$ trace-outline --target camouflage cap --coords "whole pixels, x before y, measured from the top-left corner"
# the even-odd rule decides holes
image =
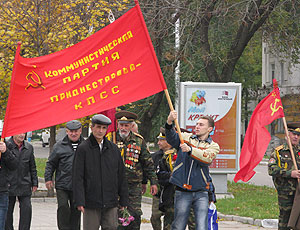
[[[115,116],[118,121],[118,122],[123,123],[130,123],[136,120],[138,116],[135,113],[124,110],[122,110],[118,112],[115,115]]]

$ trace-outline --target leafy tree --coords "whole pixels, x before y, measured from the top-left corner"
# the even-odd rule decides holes
[[[12,1],[8,0],[2,0],[0,4],[0,56],[1,60],[0,65],[0,70],[1,92],[0,99],[1,107],[0,116],[4,118],[4,114],[8,92],[10,79],[17,41],[22,41],[22,48],[21,53],[23,57],[33,57],[45,55],[64,49],[82,40],[102,28],[109,23],[107,17],[109,11],[121,12],[127,9],[128,0],[109,1],[101,0],[22,0],[24,1],[16,0]],[[55,142],[55,127],[51,127],[51,147]]]
[[[175,90],[174,71],[180,59],[181,81],[200,81],[223,82],[237,81],[242,82],[249,92],[248,88],[256,88],[259,83],[260,70],[258,71],[260,63],[255,59],[262,59],[257,55],[261,46],[255,43],[267,39],[281,53],[287,50],[291,51],[294,63],[298,60],[299,44],[299,2],[291,0],[247,0],[243,1],[235,0],[140,0],[141,7],[164,76],[171,96],[175,98]],[[108,1],[58,0],[11,1],[3,0],[0,4],[0,49],[1,67],[0,81],[6,80],[10,74],[16,42],[22,39],[24,48],[23,55],[32,56],[44,55],[67,47],[83,39],[108,23],[105,17],[108,10],[112,9],[117,17],[124,13],[125,3],[129,7],[133,5],[133,1],[118,0],[113,3]],[[158,126],[162,125],[166,119],[169,110],[163,92],[126,106],[139,114],[142,125],[140,129],[142,134],[147,140],[157,135]],[[174,29],[176,20],[180,18],[180,49],[175,49]],[[7,96],[7,88],[0,97],[0,102],[5,100]],[[251,59],[253,66],[246,65]],[[5,108],[1,104],[3,112]]]
[[[244,1],[234,0],[227,1],[215,0],[184,0],[164,1],[160,0],[152,1],[142,0],[141,4],[155,49],[169,89],[174,88],[174,70],[179,59],[181,63],[181,81],[198,81],[225,82],[238,81],[244,83],[245,98],[249,98],[249,92],[253,93],[261,81],[259,79],[261,65],[261,61],[256,62],[253,58],[261,59],[261,45],[254,45],[255,43],[267,38],[271,39],[280,52],[287,50],[291,47],[295,55],[293,61],[297,60],[299,49],[299,2],[290,0],[248,0]],[[143,107],[144,112],[141,119],[143,126],[142,133],[147,139],[152,126],[151,120],[155,118],[162,111],[166,111],[167,106],[163,101],[163,93],[154,95],[147,103],[148,107]],[[179,17],[181,24],[180,31],[181,39],[180,50],[174,50],[174,23]],[[249,60],[256,66],[249,66]],[[167,115],[167,111],[163,116],[165,122]],[[248,46],[253,39],[253,47]],[[170,95],[175,96],[172,89]],[[291,22],[294,18],[296,23]],[[251,55],[251,51],[256,53]]]

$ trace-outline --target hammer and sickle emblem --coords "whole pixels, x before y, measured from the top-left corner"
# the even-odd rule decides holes
[[[272,111],[271,117],[272,116],[273,116],[275,112],[277,112],[280,108],[283,109],[283,107],[281,106],[276,107],[277,102],[281,101],[277,98],[275,98],[274,107],[272,102],[270,106],[270,107]]]
[[[28,81],[32,81],[34,83],[29,82],[25,89],[26,90],[30,87],[36,88],[41,87],[42,89],[46,89],[43,85],[41,79],[39,75],[33,71],[32,71],[27,74],[26,78]]]

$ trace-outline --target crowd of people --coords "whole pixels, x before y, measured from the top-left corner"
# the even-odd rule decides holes
[[[79,121],[73,120],[66,123],[66,136],[55,144],[46,164],[45,173],[45,183],[48,190],[56,188],[57,206],[57,229],[64,229],[75,230],[80,229],[81,213],[83,217],[83,229],[89,230],[104,229],[140,229],[142,212],[141,207],[142,196],[149,181],[153,201],[151,223],[154,229],[162,229],[161,217],[164,216],[163,229],[185,229],[187,225],[192,229],[207,230],[207,215],[209,202],[216,202],[213,185],[208,166],[216,157],[219,151],[219,145],[212,140],[210,133],[214,127],[214,120],[208,116],[202,116],[197,122],[193,133],[183,131],[181,141],[173,123],[177,117],[176,111],[170,112],[165,124],[160,130],[157,140],[159,151],[151,154],[144,139],[138,132],[137,115],[131,112],[122,110],[115,114],[118,128],[115,139],[109,140],[106,136],[111,121],[107,116],[100,114],[94,115],[91,120],[91,134],[85,141],[82,135],[82,126]],[[25,140],[25,134],[19,134],[0,144],[1,159],[0,164],[0,229],[13,229],[13,211],[17,198],[20,205],[20,211],[19,230],[26,230],[30,229],[32,211],[31,204],[31,194],[37,190],[38,182],[33,146]],[[122,213],[128,213],[132,217],[127,224],[120,224],[119,218]]]

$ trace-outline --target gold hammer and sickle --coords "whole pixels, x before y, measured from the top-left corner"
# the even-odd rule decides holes
[[[277,102],[281,101],[277,98],[275,98],[275,102],[273,107],[273,103],[271,103],[270,107],[272,111],[271,117],[272,116],[273,116],[275,112],[277,112],[280,108],[283,109],[283,107],[281,106],[276,107]]]
[[[26,77],[27,80],[32,80],[35,84],[36,82],[36,85],[31,83],[28,83],[28,84],[25,89],[26,90],[30,87],[32,86],[34,88],[41,87],[42,89],[46,89],[42,84],[41,78],[40,78],[38,74],[33,71],[32,71],[28,73]]]

